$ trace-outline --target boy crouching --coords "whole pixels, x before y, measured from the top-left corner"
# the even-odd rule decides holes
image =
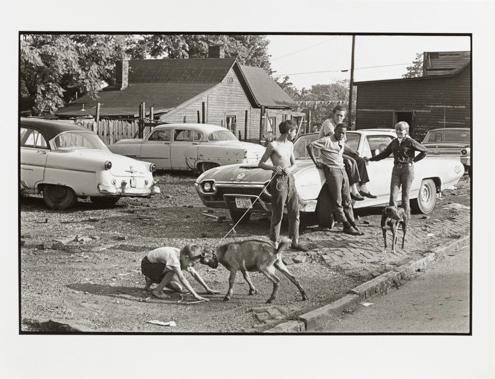
[[[154,288],[151,292],[155,297],[162,299],[169,299],[163,292],[164,287],[180,292],[184,292],[183,286],[198,300],[208,301],[208,299],[198,295],[192,287],[182,271],[184,270],[190,273],[205,289],[208,294],[218,294],[219,292],[211,289],[194,269],[194,264],[199,261],[204,264],[208,264],[208,261],[198,245],[187,245],[181,250],[174,247],[161,247],[148,252],[141,262],[141,272],[145,277],[146,283],[145,290],[150,290],[151,284],[158,283],[158,286]]]

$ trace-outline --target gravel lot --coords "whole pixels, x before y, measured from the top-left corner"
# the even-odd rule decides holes
[[[215,270],[200,265],[196,268],[211,286],[221,291],[220,295],[210,296],[210,303],[187,304],[192,298],[186,295],[181,303],[176,303],[180,298],[174,294],[168,302],[151,299],[143,289],[144,280],[140,272],[140,261],[147,250],[160,246],[181,246],[190,242],[213,248],[232,225],[228,213],[222,210],[215,210],[212,214],[225,217],[223,222],[204,216],[207,209],[203,207],[194,188],[195,176],[160,173],[158,176],[162,193],[151,199],[122,199],[111,209],[98,209],[88,201],[82,201],[73,209],[64,212],[47,210],[41,198],[24,198],[21,203],[21,326],[24,331],[42,331],[43,321],[54,320],[100,332],[153,332],[157,333],[194,332],[246,332],[261,331],[271,325],[258,315],[271,291],[271,285],[262,274],[254,273],[251,278],[261,294],[250,296],[241,274],[237,278],[231,302],[221,301],[228,287],[228,272],[223,267]],[[297,289],[283,277],[278,298],[270,310],[276,321],[319,306],[342,296],[351,288],[365,281],[368,277],[349,273],[326,263],[319,251],[319,242],[328,244],[328,235],[308,229],[301,237],[314,250],[304,255],[301,263],[293,264],[293,258],[301,257],[301,253],[289,252],[283,254],[291,263],[289,267],[309,293],[310,300],[302,303]],[[427,221],[433,225],[435,221],[445,224],[449,212],[440,206],[452,201],[469,207],[469,177],[460,181],[458,190],[445,194],[436,213]],[[235,239],[266,235],[269,224],[268,219],[259,218],[237,228]],[[369,225],[379,224],[377,211],[368,211],[360,220]],[[175,321],[178,327],[170,328],[148,324],[148,320]],[[419,226],[426,221],[417,214],[412,222]],[[416,249],[429,249],[428,240],[424,246],[415,246]],[[373,228],[373,235],[382,234],[377,228]],[[193,286],[199,289],[197,284],[191,279]]]

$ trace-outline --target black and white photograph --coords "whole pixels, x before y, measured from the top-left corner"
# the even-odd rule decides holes
[[[471,182],[471,40],[469,35],[409,35],[120,34],[20,33],[20,58],[21,332],[277,333],[344,332],[470,333],[469,265]],[[337,59],[329,59],[332,51],[339,51]],[[435,289],[425,298],[425,288]]]
[[[459,20],[459,8],[436,15],[450,26],[426,27],[426,20],[436,20],[432,11],[410,29],[391,19],[385,27],[361,27],[362,8],[347,26],[328,3],[329,26],[320,14],[298,26],[295,8],[294,28],[259,23],[270,16],[260,7],[249,27],[233,26],[228,20],[213,27],[205,12],[198,22],[145,23],[151,9],[139,8],[141,21],[110,23],[103,28],[79,19],[73,28],[67,18],[57,24],[21,22],[9,31],[10,61],[15,102],[6,107],[18,131],[8,138],[15,149],[2,156],[12,175],[12,227],[8,295],[14,305],[7,329],[16,344],[34,343],[27,350],[61,351],[73,363],[38,372],[41,377],[60,377],[63,366],[94,364],[79,354],[94,354],[93,346],[117,347],[108,360],[124,359],[129,367],[134,358],[156,360],[160,349],[166,366],[177,355],[204,362],[222,357],[226,364],[216,375],[228,373],[234,351],[248,359],[249,350],[265,362],[274,348],[273,363],[302,376],[307,363],[319,378],[326,348],[347,355],[339,367],[366,354],[365,364],[376,364],[381,342],[395,360],[392,365],[406,364],[408,356],[400,356],[401,346],[432,370],[425,377],[454,377],[443,370],[447,361],[460,360],[462,350],[471,348],[472,364],[467,360],[455,376],[489,377],[490,367],[485,360],[494,351],[493,328],[483,324],[494,309],[480,309],[479,303],[493,304],[493,282],[483,282],[493,262],[490,237],[492,159],[485,149],[494,136],[485,114],[491,106],[476,106],[478,98],[487,103],[494,73],[485,70],[495,53],[471,18],[464,27],[447,20],[450,11]],[[376,377],[380,371],[352,367],[350,377]],[[100,374],[78,373],[77,377],[110,377],[101,354],[94,363],[105,368]],[[452,347],[435,361],[425,352]],[[161,4],[165,19],[174,18],[174,7]],[[193,376],[220,377],[192,366]],[[140,371],[134,366],[120,377],[138,377]],[[400,374],[383,362],[386,377]],[[494,9],[493,4],[482,2],[472,9]],[[184,5],[178,6],[176,16],[185,17]],[[417,367],[403,377],[419,377]],[[169,375],[186,375],[176,368]],[[407,22],[406,6],[400,15]],[[248,13],[255,16],[254,1]],[[24,367],[17,374],[28,377]]]

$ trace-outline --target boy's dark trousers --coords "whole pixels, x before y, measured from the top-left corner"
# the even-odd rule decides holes
[[[331,204],[331,211],[334,215],[335,221],[344,223],[344,226],[349,223],[352,227],[356,224],[353,216],[352,201],[349,188],[349,180],[345,171],[344,167],[340,168],[330,167],[326,165],[323,165],[323,169],[330,198]]]
[[[299,237],[299,224],[300,220],[299,213],[299,198],[295,186],[295,181],[292,174],[285,175],[283,174],[275,177],[270,184],[269,190],[272,197],[272,212],[270,230],[270,239],[275,242],[280,241],[280,230],[283,217],[283,212],[286,201],[287,203],[288,218],[289,228],[289,238],[291,238],[293,242],[297,241]]]

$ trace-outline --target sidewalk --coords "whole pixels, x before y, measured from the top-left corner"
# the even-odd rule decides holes
[[[342,315],[338,320],[329,321],[321,326],[321,331],[336,333],[444,333],[466,334],[470,332],[469,319],[469,301],[470,297],[469,288],[469,247],[456,251],[452,251],[445,257],[412,281],[407,282],[396,290],[392,290],[387,295],[368,299],[357,307],[355,312]]]

